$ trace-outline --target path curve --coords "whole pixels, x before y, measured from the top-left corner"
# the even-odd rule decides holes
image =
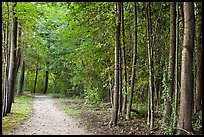
[[[83,127],[82,127],[78,124],[77,124],[76,120],[69,116],[64,112],[59,110],[54,104],[54,98],[50,97],[46,95],[35,95],[33,103],[33,110],[29,118],[24,122],[20,125],[19,124],[18,128],[12,131],[11,134],[16,135],[86,135],[88,134]]]

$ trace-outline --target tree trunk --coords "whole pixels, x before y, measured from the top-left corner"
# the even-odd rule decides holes
[[[198,7],[200,18],[201,19],[199,23],[200,23],[199,25],[200,27],[198,39],[199,42],[197,43],[199,43],[198,48],[198,64],[197,68],[196,81],[196,85],[195,100],[195,113],[196,113],[200,110],[201,110],[202,90],[202,3],[198,5],[200,7]]]
[[[161,57],[161,49],[159,46],[157,49],[157,63],[155,63],[159,65],[156,67],[157,73],[156,71],[155,86],[155,97],[156,111],[159,111],[159,102],[160,98],[159,96],[160,92],[161,78],[161,63],[160,65]],[[161,42],[158,40],[157,36],[160,36],[159,22],[161,11],[157,14],[159,14],[157,17],[155,25],[155,33],[153,39],[153,44],[158,45],[160,45]],[[161,40],[161,37],[160,38]]]
[[[112,78],[109,82],[109,91],[110,101],[113,109],[113,85]]]
[[[162,67],[160,66],[163,64],[160,64],[161,60],[161,49],[159,46],[158,51],[157,64],[159,65],[158,68],[157,75],[156,73],[155,87],[156,102],[156,111],[159,111],[160,93],[161,79],[162,75],[161,74],[162,69],[161,71]]]
[[[24,79],[25,69],[25,61],[22,61],[22,66],[20,76],[18,86],[19,84],[18,89],[18,94],[19,96],[22,95],[24,83]]]
[[[151,25],[151,21],[150,6],[150,2],[147,2],[146,5],[146,14],[147,30],[148,46],[148,51],[149,67],[149,85],[148,102],[148,112],[147,125],[150,125],[150,130],[152,130],[154,125],[154,101],[153,103],[154,99],[154,84],[153,67],[153,58],[152,60],[153,54],[152,42],[152,38],[151,34],[152,36]]]
[[[14,97],[15,83],[15,79],[14,74],[15,76],[16,59],[16,55],[17,39],[17,17],[15,17],[16,15],[15,16],[15,11],[14,11],[17,4],[18,3],[14,2],[12,8],[12,12],[14,17],[12,19],[12,29],[11,40],[10,57],[10,62],[9,69],[8,80],[9,84],[8,93],[8,101],[6,113],[10,113],[13,99]]]
[[[125,42],[125,36],[124,21],[124,9],[123,4],[122,2],[121,11],[121,15],[122,31],[122,42],[123,46],[122,44],[123,54],[123,62],[124,78],[124,98],[123,103],[122,112],[125,113],[127,106],[127,68],[126,57]]]
[[[4,89],[3,91],[4,95],[3,95],[4,97],[3,102],[2,115],[5,116],[7,115],[7,111],[6,113],[7,110],[8,100],[9,96],[8,98],[8,91],[9,93],[8,88],[9,88],[8,81],[9,65],[9,33],[10,35],[9,30],[9,26],[10,22],[9,20],[10,16],[9,12],[10,13],[8,2],[6,2],[7,10],[7,16],[6,23],[5,28],[6,26],[5,35],[4,56],[5,60],[4,73]]]
[[[174,90],[174,79],[175,61],[175,57],[176,39],[176,2],[170,2],[170,47],[169,60],[168,77],[168,90],[164,104],[164,123],[163,123],[164,125],[169,124],[169,121],[171,117],[172,108],[171,103],[172,105],[172,101]]]
[[[15,65],[14,80],[15,78],[14,83],[14,94],[12,100],[13,104],[14,103],[14,99],[15,93],[16,87],[15,89],[16,85],[16,83],[17,79],[16,81],[18,71],[19,69],[20,64],[21,60],[21,51],[20,47],[21,43],[21,29],[19,26],[19,31],[18,44],[17,43],[18,47],[17,45],[16,59],[16,65],[15,63],[16,67]]]
[[[118,111],[119,103],[118,105],[119,89],[119,56],[120,40],[120,29],[121,13],[121,2],[117,2],[116,5],[116,25],[115,42],[115,76],[114,93],[114,101],[113,105],[112,112],[111,120],[109,124],[115,126],[117,125],[118,117]]]
[[[43,92],[43,94],[46,94],[48,86],[48,73],[49,75],[48,70],[48,65],[49,63],[47,61],[47,68],[45,78],[45,84]]]
[[[37,82],[38,74],[38,61],[36,64],[36,73],[35,75],[34,86],[33,92],[35,95],[36,91]]]
[[[180,111],[178,123],[178,129],[184,129],[188,131],[192,131],[192,112],[193,94],[193,83],[192,79],[193,75],[192,68],[193,64],[192,59],[193,61],[194,42],[195,28],[194,6],[194,3],[192,2],[184,2],[184,33],[183,42],[182,55],[181,74],[181,87],[180,106]]]
[[[177,7],[177,11],[176,24],[176,42],[175,57],[175,89],[174,104],[174,111],[176,112],[174,112],[173,127],[176,128],[177,122],[177,117],[178,109],[177,111],[178,107],[178,55],[179,39],[179,6],[177,1],[176,9]]]
[[[183,2],[180,2],[180,10],[182,11],[180,11],[182,19],[182,23],[183,29],[182,35],[184,32],[184,24],[185,26],[184,21],[184,15]]]
[[[137,4],[138,3],[134,2],[134,34],[135,32],[134,36],[135,34],[134,44],[133,59],[132,67],[131,82],[130,93],[128,101],[127,108],[126,119],[130,119],[131,110],[133,95],[134,90],[135,78],[136,68],[137,52]]]
[[[118,110],[120,114],[122,111],[122,49],[120,46],[119,51],[119,109]]]

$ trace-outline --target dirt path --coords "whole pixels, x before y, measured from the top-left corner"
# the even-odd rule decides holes
[[[69,116],[64,112],[60,111],[54,104],[54,98],[44,95],[35,95],[34,101],[33,104],[33,111],[31,115],[28,120],[27,120],[20,125],[16,129],[11,132],[11,134],[16,135],[84,135],[88,134],[83,127],[80,126],[74,119]]]

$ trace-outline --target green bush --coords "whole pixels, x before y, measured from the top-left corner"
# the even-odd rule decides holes
[[[85,97],[86,103],[95,104],[99,102],[101,100],[100,97],[98,90],[98,88],[95,89],[91,90],[90,90],[87,92]]]

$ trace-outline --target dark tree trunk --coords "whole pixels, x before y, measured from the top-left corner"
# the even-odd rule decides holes
[[[132,104],[133,95],[135,82],[136,66],[137,54],[137,4],[138,3],[134,2],[134,36],[135,34],[134,44],[133,59],[132,67],[131,82],[130,93],[128,101],[127,108],[126,119],[130,119],[131,110]]]
[[[159,111],[159,106],[160,94],[161,80],[162,75],[161,74],[162,69],[160,68],[162,68],[161,65],[159,65],[158,68],[157,75],[156,73],[155,87],[156,102],[156,111]],[[161,61],[161,49],[159,46],[158,51],[157,64],[161,64],[160,63]]]
[[[12,12],[14,17],[12,19],[12,28],[11,41],[10,58],[9,72],[8,77],[9,86],[8,91],[8,101],[6,113],[10,113],[13,99],[14,98],[15,82],[15,78],[14,74],[15,76],[16,59],[16,55],[17,39],[17,17],[15,15],[15,8],[17,4],[18,3],[14,2],[12,8]]]
[[[24,80],[25,66],[25,60],[24,62],[23,60],[22,65],[20,76],[18,86],[19,84],[18,90],[18,94],[19,96],[22,95],[23,92]]]
[[[112,112],[111,120],[109,124],[115,126],[117,125],[118,117],[118,111],[119,103],[118,105],[119,91],[119,57],[120,41],[120,29],[121,13],[121,2],[117,2],[116,5],[117,12],[116,13],[116,25],[115,42],[115,76],[114,93],[114,101],[113,105]]]
[[[175,58],[176,40],[176,2],[170,2],[170,47],[169,60],[168,77],[168,89],[169,89],[167,93],[166,98],[164,102],[164,125],[168,124],[171,116],[172,106],[171,108],[172,101],[174,90],[174,78],[175,62]]]
[[[122,111],[122,49],[120,46],[119,51],[119,109],[118,110],[120,114]]]
[[[35,75],[34,86],[33,92],[35,95],[36,91],[37,82],[38,74],[38,63],[36,63],[36,72],[35,70],[36,73]]]
[[[16,80],[18,71],[19,69],[20,64],[21,60],[21,51],[20,47],[21,43],[21,29],[19,26],[19,32],[18,43],[16,55],[16,65],[15,63],[16,67],[15,65],[14,80],[15,78],[14,83],[14,94],[12,100],[13,104],[14,102],[15,91],[16,87],[15,89],[16,85],[16,81],[18,80]]]
[[[110,101],[113,108],[113,81],[111,79],[109,82],[109,91]]]
[[[43,92],[43,94],[46,94],[48,86],[48,73],[49,75],[48,71],[48,67],[49,63],[47,61],[47,68],[45,78],[45,84]]]
[[[184,15],[183,2],[180,2],[180,11],[182,19],[182,23],[183,29],[182,35],[184,32],[184,24],[185,26],[184,21]]]
[[[194,3],[192,2],[184,2],[184,33],[183,42],[182,55],[181,74],[181,87],[180,106],[180,110],[178,124],[178,129],[184,129],[190,132],[193,130],[192,127],[192,113],[193,93],[193,79],[192,81],[193,75],[192,69],[193,63],[193,57],[194,45],[195,25],[194,7]]]
[[[199,22],[200,24],[199,25],[200,27],[198,39],[199,42],[197,43],[199,44],[198,47],[198,64],[197,69],[196,80],[196,84],[195,99],[195,113],[196,113],[200,110],[201,110],[202,94],[202,3],[198,5],[198,9],[199,13],[198,13],[200,17],[200,22]]]
[[[156,66],[157,69],[155,81],[155,97],[156,111],[159,111],[159,105],[160,95],[159,97],[160,92],[161,78],[161,63],[160,65],[161,59],[161,47],[159,46],[157,49],[157,60],[156,64],[158,64],[157,68]],[[159,14],[157,17],[155,25],[155,33],[153,39],[153,44],[157,45],[161,45],[159,44],[162,42],[158,40],[157,37],[158,36],[160,36],[159,22],[161,11],[157,14]],[[161,8],[162,10],[162,7]]]

